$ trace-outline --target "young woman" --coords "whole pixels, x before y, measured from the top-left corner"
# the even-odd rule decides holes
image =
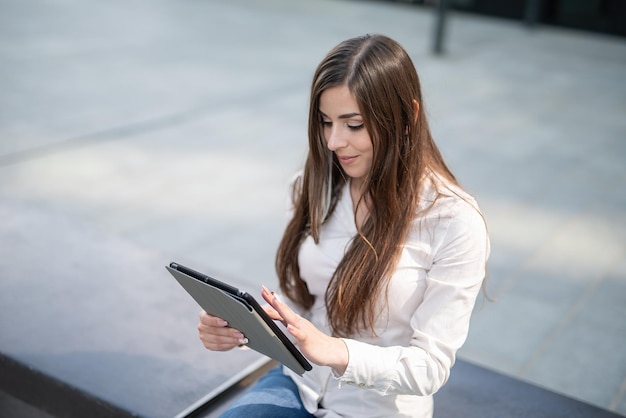
[[[225,413],[225,417],[432,417],[434,393],[446,383],[457,352],[466,339],[472,309],[484,278],[489,247],[485,221],[474,199],[463,191],[444,162],[429,130],[419,80],[411,59],[400,45],[388,37],[376,35],[348,39],[332,49],[319,65],[313,78],[309,119],[309,151],[303,172],[295,180],[292,192],[293,212],[277,252],[276,266],[284,301],[266,288],[261,291],[271,317],[284,323],[301,351],[315,367],[301,377],[285,368],[274,369]],[[228,350],[245,342],[245,336],[221,319],[200,313],[199,334],[206,348],[213,350]]]

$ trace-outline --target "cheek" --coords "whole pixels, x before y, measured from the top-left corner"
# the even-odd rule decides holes
[[[370,137],[368,136],[366,141],[364,141],[364,154],[367,155],[367,159],[368,171],[372,171],[371,170],[373,164],[374,156],[374,147]]]
[[[372,154],[373,152],[373,144],[371,139],[369,135],[367,134],[363,134],[358,140],[358,150],[365,154]]]

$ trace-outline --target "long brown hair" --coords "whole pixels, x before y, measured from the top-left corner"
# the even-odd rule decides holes
[[[349,336],[366,329],[373,330],[378,310],[377,304],[395,267],[412,221],[416,218],[422,182],[426,173],[431,170],[455,185],[456,180],[445,164],[439,151],[433,140],[426,120],[419,79],[413,63],[404,49],[394,40],[382,35],[369,35],[344,41],[331,50],[318,66],[314,75],[311,90],[309,117],[309,151],[302,176],[294,187],[293,196],[294,214],[285,231],[277,252],[276,267],[282,293],[307,310],[312,307],[314,300],[300,274],[298,263],[298,252],[303,241],[309,234],[318,244],[320,228],[333,209],[341,189],[347,180],[335,156],[326,147],[319,110],[320,96],[325,89],[336,86],[347,86],[355,98],[373,144],[373,158],[371,170],[364,182],[364,195],[356,205],[367,204],[369,215],[358,231],[359,238],[354,238],[330,281],[325,297],[329,322],[335,335]],[[419,112],[415,115],[414,99],[419,105]]]

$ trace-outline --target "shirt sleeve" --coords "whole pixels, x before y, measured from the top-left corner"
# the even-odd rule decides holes
[[[348,366],[342,376],[336,376],[340,384],[354,385],[377,392],[382,395],[393,394],[432,395],[447,382],[457,351],[466,340],[471,314],[484,277],[489,250],[489,242],[484,219],[478,210],[469,205],[458,205],[448,219],[438,218],[437,232],[434,236],[432,264],[426,275],[426,287],[422,301],[414,312],[410,320],[412,337],[408,346],[381,347],[351,339],[344,339],[349,352]]]

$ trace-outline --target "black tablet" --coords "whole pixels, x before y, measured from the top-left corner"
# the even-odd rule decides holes
[[[283,364],[302,376],[305,371],[311,370],[312,366],[251,295],[223,282],[173,262],[166,268],[180,284],[207,313],[226,320],[231,327],[241,331],[248,340],[247,346]]]

